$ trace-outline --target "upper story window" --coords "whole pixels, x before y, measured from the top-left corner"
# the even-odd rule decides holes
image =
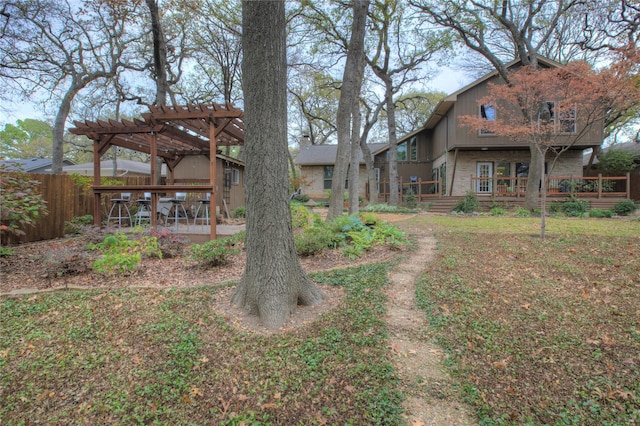
[[[494,105],[490,104],[484,104],[480,106],[480,116],[484,119],[491,122],[495,121],[496,117],[496,109]],[[479,134],[493,134],[493,132],[489,130],[485,129],[481,129]]]
[[[397,161],[417,161],[417,141],[415,136],[410,139],[402,142],[397,145]]]
[[[576,109],[572,108],[564,109],[558,112],[556,101],[546,101],[538,114],[539,121],[553,125],[557,132],[562,133],[576,133]]]

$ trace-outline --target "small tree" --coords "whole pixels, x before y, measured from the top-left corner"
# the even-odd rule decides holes
[[[548,175],[552,171],[560,155],[585,138],[601,137],[598,131],[612,116],[633,106],[640,102],[640,92],[637,82],[637,68],[636,51],[630,50],[623,53],[619,61],[604,69],[597,71],[584,62],[574,62],[559,68],[539,69],[527,65],[509,73],[509,84],[488,83],[488,95],[479,100],[480,105],[493,105],[496,112],[493,120],[473,115],[460,117],[461,124],[468,127],[474,132],[490,133],[532,146],[537,150],[543,160],[539,164],[543,188],[547,187],[548,174],[545,177],[545,160],[549,160]],[[541,236],[545,236],[546,190],[541,192],[542,221]]]
[[[39,182],[30,180],[27,174],[20,172],[8,171],[5,165],[0,165],[0,234],[9,233],[17,236],[26,234],[23,230],[26,226],[33,225],[43,216],[47,214],[46,203],[36,189]]]

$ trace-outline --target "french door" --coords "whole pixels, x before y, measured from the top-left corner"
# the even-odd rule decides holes
[[[490,194],[492,191],[493,169],[493,162],[477,162],[477,175],[476,192],[480,194]]]

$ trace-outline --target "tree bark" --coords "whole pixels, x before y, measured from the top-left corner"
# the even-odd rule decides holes
[[[145,0],[150,12],[151,24],[152,28],[153,50],[155,75],[156,79],[156,96],[155,105],[159,106],[166,105],[166,101],[169,90],[166,67],[167,67],[167,58],[166,44],[161,25],[159,12],[156,0]]]
[[[353,0],[353,15],[352,32],[349,44],[341,89],[336,122],[337,126],[338,145],[335,164],[333,172],[331,194],[327,219],[330,220],[342,214],[344,185],[350,160],[351,126],[351,118],[353,103],[357,99],[362,80],[358,81],[359,72],[358,67],[364,54],[364,40],[367,14],[369,6],[369,0]]]
[[[527,210],[532,211],[538,207],[540,188],[544,171],[544,159],[535,144],[530,144],[530,162],[528,174],[526,191],[524,203]]]
[[[287,162],[287,115],[285,20],[284,1],[256,1],[246,0],[242,2],[243,34],[243,86],[245,111],[246,205],[247,210],[246,241],[247,260],[243,276],[232,296],[232,302],[252,313],[258,315],[263,325],[272,330],[278,329],[295,309],[297,304],[310,305],[320,303],[325,296],[309,279],[300,264],[295,250],[289,205]]]

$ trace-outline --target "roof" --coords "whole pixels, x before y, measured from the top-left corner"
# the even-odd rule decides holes
[[[124,176],[132,174],[132,173],[146,175],[150,175],[150,163],[145,163],[131,160],[117,159],[116,162],[116,176]],[[63,167],[63,172],[68,173],[74,173],[93,176],[94,166],[93,162],[86,163]],[[104,176],[113,176],[113,159],[100,161],[101,175]],[[166,176],[166,165],[163,165],[161,175]]]
[[[70,129],[71,134],[84,135],[96,142],[98,151],[101,156],[113,145],[122,147],[145,153],[157,155],[172,163],[188,155],[207,155],[211,152],[209,138],[215,138],[216,146],[226,145],[242,145],[244,141],[243,111],[229,104],[200,104],[196,105],[172,106],[149,106],[150,111],[133,120],[83,121],[74,121],[75,127]]]
[[[51,168],[52,162],[52,158],[32,158],[30,159],[1,160],[0,161],[0,165],[5,165],[11,169],[15,170],[19,170],[27,173],[47,167]],[[74,164],[71,160],[63,160],[63,164],[71,165]]]
[[[144,175],[151,175],[150,164],[131,160],[121,159],[116,159],[116,176],[125,176],[133,174]],[[68,173],[75,173],[85,175],[93,175],[94,167],[93,162],[63,167],[63,172]],[[101,176],[113,176],[113,159],[110,160],[104,160],[100,162]],[[237,159],[221,154],[217,154],[216,157],[222,160],[234,163],[243,166],[243,162]],[[161,175],[166,177],[166,164],[162,165]]]
[[[300,166],[325,165],[334,165],[336,158],[338,145],[334,144],[324,144],[320,145],[311,145],[301,148],[294,163]],[[383,143],[368,144],[373,156],[389,148],[390,145]],[[363,164],[364,162],[361,150],[359,150],[359,163]]]
[[[403,136],[400,142],[421,131],[427,129],[433,129],[453,106],[457,100],[458,96],[471,89],[499,75],[497,70],[489,73],[447,96],[438,103],[430,115],[422,128],[412,134]],[[563,66],[560,63],[538,55],[537,59],[539,63],[550,68],[555,68]],[[506,68],[508,69],[522,62],[519,58],[506,64]]]

